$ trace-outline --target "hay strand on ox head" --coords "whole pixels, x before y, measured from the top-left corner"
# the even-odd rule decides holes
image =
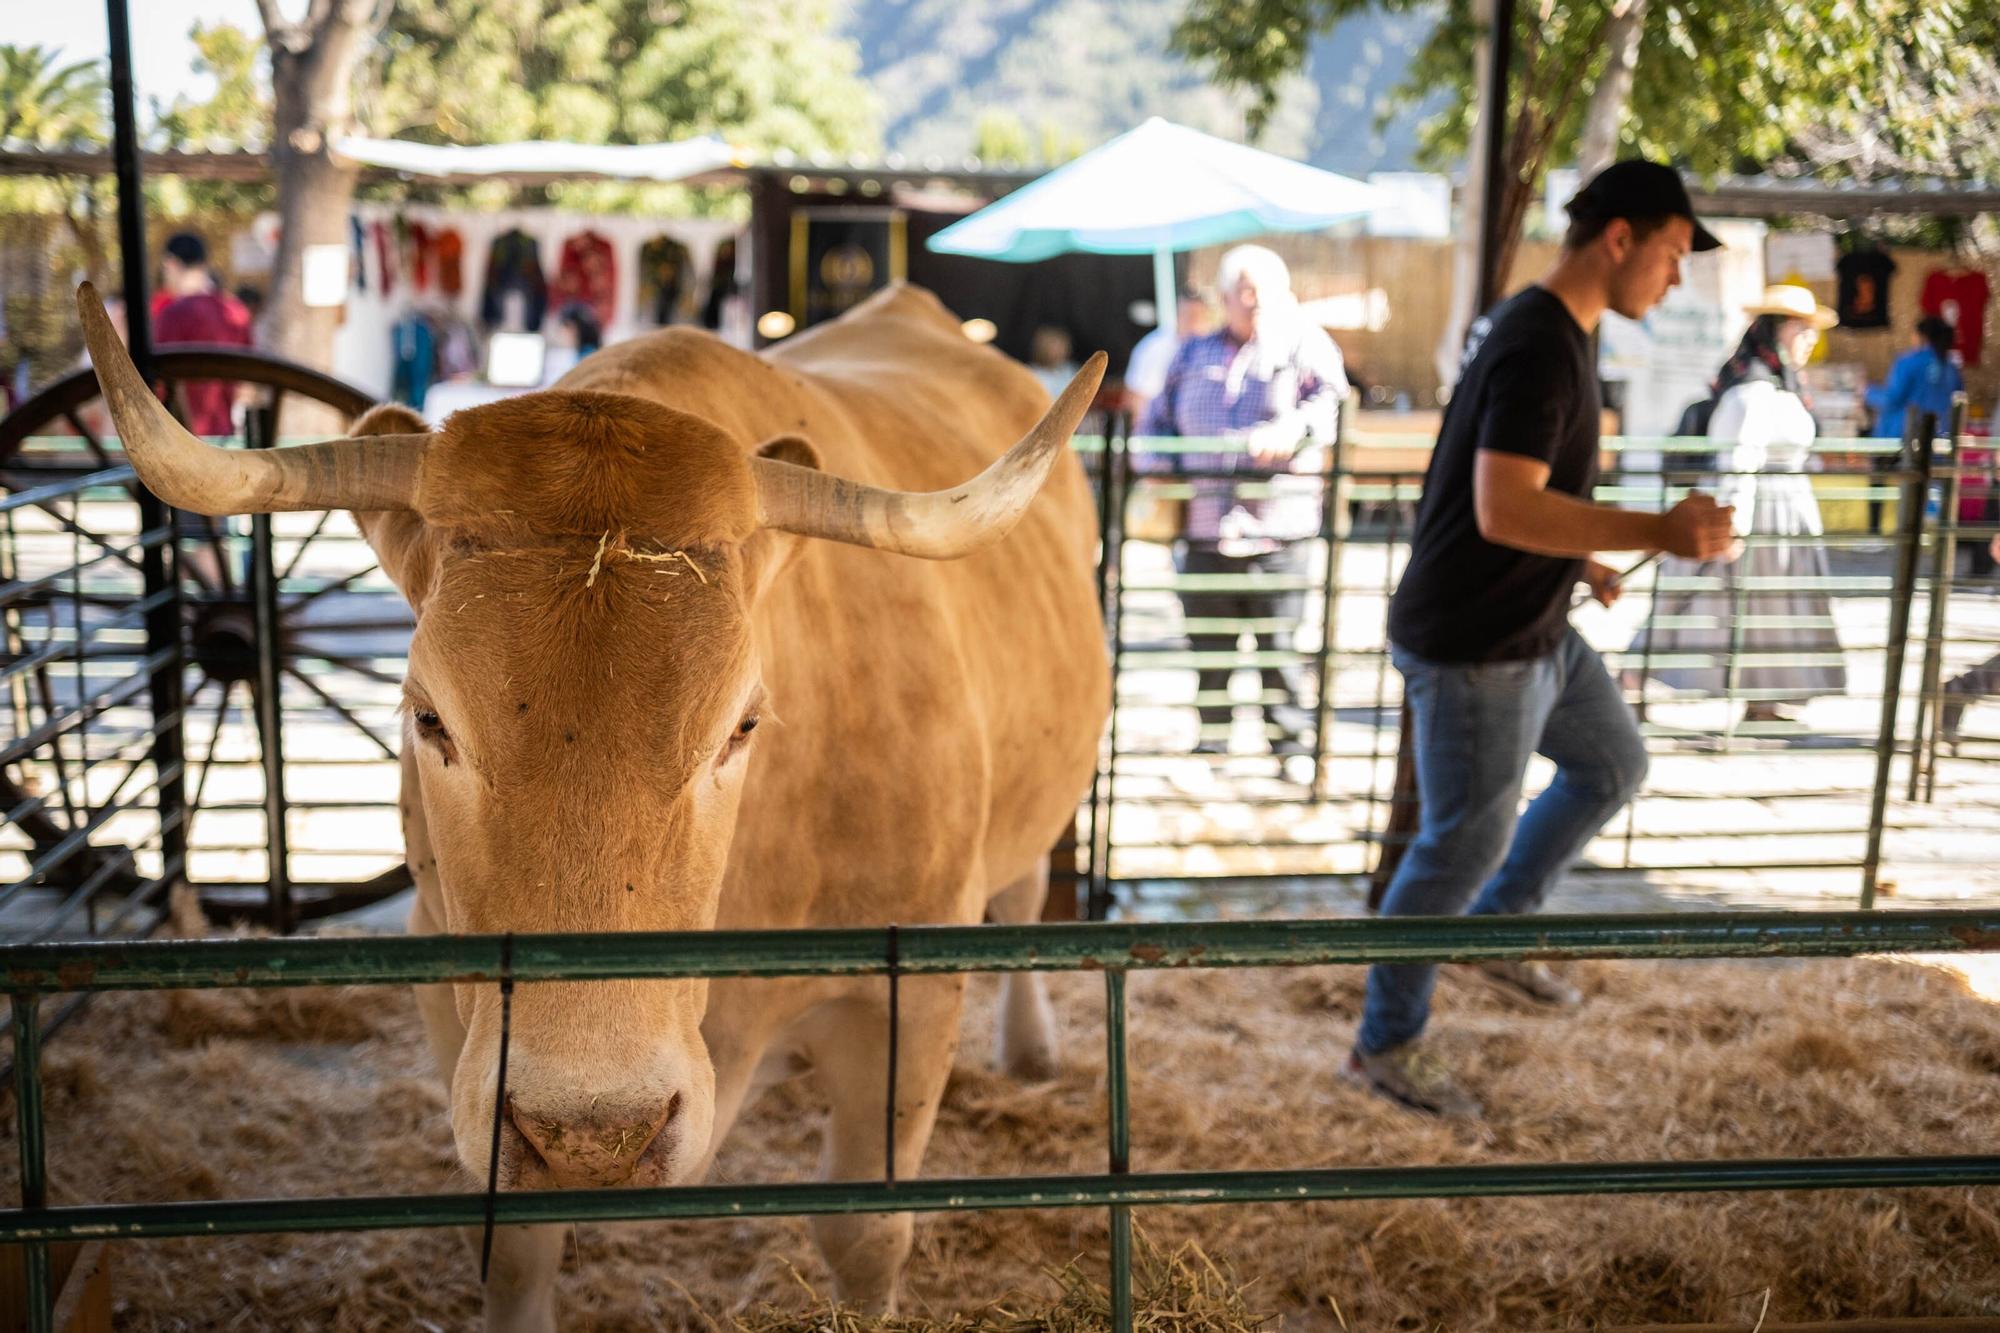
[[[625,533],[619,533],[619,546],[615,548],[609,546],[611,531],[607,530],[601,535],[586,578],[586,588],[593,587],[602,570],[606,555],[641,562],[660,564],[683,563],[705,585],[709,582],[706,573],[686,550],[672,549],[659,552],[641,552],[626,545]],[[659,572],[679,575],[679,569],[663,569]]]

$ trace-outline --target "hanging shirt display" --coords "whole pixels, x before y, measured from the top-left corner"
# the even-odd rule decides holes
[[[1870,245],[1843,256],[1836,265],[1838,280],[1837,308],[1840,326],[1846,328],[1884,328],[1890,326],[1889,289],[1892,276],[1897,266],[1886,252]]]
[[[489,328],[501,326],[507,313],[507,297],[515,294],[521,301],[523,326],[526,331],[539,331],[547,312],[549,291],[539,260],[538,247],[534,238],[517,228],[495,238],[489,252],[480,305],[481,320]]]
[[[430,230],[420,222],[399,220],[405,236],[405,264],[413,290],[420,294],[429,290],[431,280],[433,239]]]
[[[1977,269],[1941,268],[1928,274],[1920,295],[1920,306],[1925,314],[1941,317],[1952,324],[1955,332],[1954,347],[1965,366],[1978,366],[1983,348],[1983,328],[1990,287],[1985,274]]]
[[[395,285],[395,259],[389,226],[379,221],[371,225],[378,263],[378,289],[385,299],[393,293]]]
[[[738,292],[737,265],[737,244],[732,237],[720,242],[715,253],[707,297],[703,304],[701,325],[711,330],[722,330],[728,301]]]
[[[393,400],[415,408],[421,408],[436,371],[435,336],[429,323],[422,315],[408,314],[392,328],[393,366],[391,396]]]
[[[551,287],[550,298],[559,310],[572,302],[581,302],[591,307],[601,326],[608,327],[612,322],[616,305],[615,259],[611,241],[594,231],[585,231],[566,239],[561,249],[557,276]]]
[[[692,259],[687,247],[671,236],[662,235],[646,242],[639,251],[638,268],[638,301],[640,317],[658,326],[665,326],[683,321],[687,316],[693,283]]]
[[[439,289],[447,297],[457,297],[463,289],[462,269],[464,240],[456,228],[446,228],[433,233],[433,240]]]
[[[366,247],[364,225],[358,216],[350,215],[349,224],[352,259],[352,271],[355,291],[366,291],[365,268],[365,257]]]

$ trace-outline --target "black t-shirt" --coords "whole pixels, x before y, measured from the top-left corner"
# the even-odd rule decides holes
[[[1841,326],[1851,328],[1881,328],[1890,325],[1889,292],[1892,275],[1897,266],[1887,254],[1877,249],[1867,249],[1844,255],[1835,266],[1838,277],[1837,310]]]
[[[1565,630],[1569,605],[1584,562],[1579,559],[1548,557],[1493,544],[1479,534],[1474,508],[1474,460],[1480,449],[1543,460],[1551,467],[1548,489],[1588,499],[1598,474],[1601,404],[1589,339],[1558,297],[1532,285],[1472,325],[1457,387],[1448,404],[1426,476],[1407,567],[1390,606],[1389,631],[1393,643],[1424,658],[1449,663],[1507,662],[1552,652]]]

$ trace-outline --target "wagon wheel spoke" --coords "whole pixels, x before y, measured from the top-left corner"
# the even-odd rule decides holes
[[[293,666],[285,667],[285,674],[303,684],[328,707],[383,751],[384,755],[392,761],[399,760],[399,755],[396,749],[376,733],[316,682]]]
[[[282,571],[278,576],[276,582],[281,585],[292,577],[299,565],[306,551],[315,540],[319,538],[335,511],[326,509],[321,515],[311,532],[301,541]]]
[[[69,821],[69,832],[81,828],[88,816],[78,810],[68,771],[68,763],[61,744],[66,737],[58,734],[48,744],[48,755],[56,773],[57,788],[62,808]],[[57,712],[53,690],[49,677],[49,664],[44,664],[33,671],[44,719],[53,718]],[[48,620],[51,638],[55,631],[54,606],[50,606]]]
[[[285,614],[289,617],[330,594],[348,589],[356,582],[379,569],[379,564],[373,563],[350,572],[339,579],[305,594],[285,607]],[[312,628],[308,626],[296,626],[301,629]]]
[[[96,435],[88,427],[74,408],[64,411],[64,419],[75,431],[95,457],[101,466],[112,466],[112,458]]]
[[[319,635],[342,632],[392,632],[414,630],[414,620],[408,616],[368,619],[319,622],[288,627],[292,633],[300,635]]]
[[[65,531],[89,541],[114,558],[136,571],[143,571],[143,567],[138,559],[115,543],[115,539],[106,537],[81,525],[77,520],[58,511],[54,506],[57,502],[35,506],[51,517]]]
[[[213,727],[193,793],[189,801],[185,830],[189,844],[193,843],[195,819],[203,808],[206,786],[214,765],[223,727],[226,723],[233,687],[233,682],[223,681],[213,723]]]
[[[403,685],[404,677],[369,665],[364,659],[326,654],[298,653],[299,660],[320,661],[380,683],[398,687]]]

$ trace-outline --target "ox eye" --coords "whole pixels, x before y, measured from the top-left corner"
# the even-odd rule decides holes
[[[447,733],[438,714],[433,710],[421,708],[413,711],[413,719],[419,736],[427,740],[442,740]]]
[[[744,716],[732,732],[725,746],[718,762],[726,762],[744,749],[760,722],[760,716],[753,712]]]

